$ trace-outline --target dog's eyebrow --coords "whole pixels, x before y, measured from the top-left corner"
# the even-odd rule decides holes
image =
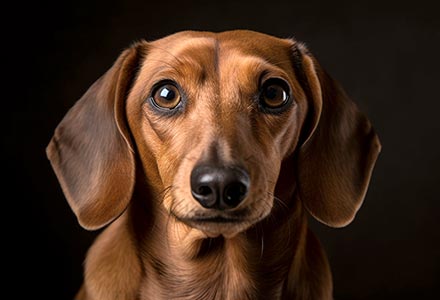
[[[192,37],[181,43],[170,46],[164,45],[154,45],[154,55],[152,52],[146,61],[154,61],[159,63],[154,73],[156,74],[162,71],[166,72],[170,71],[184,77],[188,75],[186,72],[190,71],[195,74],[197,73],[201,79],[205,78],[204,74],[208,68],[212,68],[210,72],[217,73],[219,61],[218,55],[219,49],[219,42],[217,39],[209,37]]]
[[[302,57],[303,55],[300,49],[299,48],[297,43],[294,43],[291,49],[292,57],[292,65],[295,72],[297,74],[303,73],[305,75],[303,70],[302,61]]]
[[[303,89],[307,97],[311,97],[311,93],[309,85],[303,66],[303,58],[304,54],[303,51],[305,51],[307,55],[307,50],[304,45],[299,44],[299,46],[297,42],[294,42],[293,46],[291,47],[291,51],[292,67],[294,71],[296,77],[299,83]]]

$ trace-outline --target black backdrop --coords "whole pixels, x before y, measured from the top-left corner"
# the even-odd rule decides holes
[[[440,272],[439,196],[440,176],[439,110],[440,24],[436,5],[422,1],[400,2],[316,1],[276,0],[256,1],[169,1],[97,1],[48,3],[37,1],[32,3],[18,2],[2,10],[11,19],[2,18],[3,62],[2,125],[3,208],[3,272],[9,280],[3,289],[19,296],[11,298],[71,299],[81,282],[82,264],[86,250],[96,234],[82,230],[68,206],[45,155],[45,148],[56,126],[66,112],[96,79],[109,68],[122,49],[137,39],[151,40],[185,29],[220,31],[239,28],[256,30],[282,37],[294,37],[305,42],[329,73],[339,81],[369,117],[380,135],[383,146],[364,205],[353,223],[344,229],[331,229],[315,222],[311,223],[327,251],[334,275],[336,299],[428,299],[439,298]]]

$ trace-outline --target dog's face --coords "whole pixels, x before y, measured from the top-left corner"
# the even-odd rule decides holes
[[[289,200],[300,199],[311,214],[325,224],[338,227],[351,222],[365,195],[373,166],[380,149],[379,141],[370,124],[337,84],[326,74],[304,46],[291,39],[281,39],[250,31],[232,31],[223,33],[181,32],[150,43],[141,42],[124,51],[111,69],[96,82],[60,123],[48,148],[48,154],[68,200],[82,225],[90,229],[102,227],[118,217],[130,202],[136,177],[135,168],[141,168],[146,175],[145,184],[153,190],[158,205],[163,205],[168,215],[208,236],[232,237],[267,217],[277,204],[287,208]],[[285,193],[286,186],[296,186]],[[292,197],[294,191],[298,197]]]
[[[185,32],[146,45],[146,55],[133,88],[127,100],[127,118],[144,165],[156,162],[165,199],[163,204],[168,212],[179,220],[212,236],[220,235],[231,236],[245,229],[259,221],[270,213],[274,202],[274,191],[283,159],[292,153],[296,145],[307,108],[305,95],[294,73],[290,49],[294,46],[293,42],[257,35],[217,35]],[[246,37],[253,37],[246,41],[242,41]],[[271,47],[267,47],[270,38]]]

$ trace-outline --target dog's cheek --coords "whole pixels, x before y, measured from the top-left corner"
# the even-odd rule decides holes
[[[251,185],[251,191],[249,194],[249,204],[252,211],[254,211],[255,216],[262,217],[267,216],[271,211],[274,204],[274,199],[273,198],[275,191],[275,187],[280,170],[280,156],[275,146],[273,146],[271,150],[266,152],[261,151],[261,154],[255,157],[253,165],[248,167],[253,171],[251,177],[252,178]],[[264,155],[260,155],[263,153],[268,153]]]
[[[195,201],[193,201],[190,185],[190,175],[197,159],[194,159],[199,156],[196,149],[184,144],[180,141],[172,141],[163,146],[163,155],[158,157],[159,163],[159,171],[165,188],[163,204],[167,210],[180,215],[185,215],[197,206]],[[182,140],[189,140],[189,137]]]

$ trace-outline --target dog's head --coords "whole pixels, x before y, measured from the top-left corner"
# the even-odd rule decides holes
[[[147,177],[146,184],[154,191],[169,214],[177,220],[210,236],[232,236],[250,227],[269,215],[276,205],[289,206],[289,202],[299,198],[313,216],[329,226],[340,227],[351,222],[363,200],[380,147],[379,141],[370,124],[337,84],[325,72],[304,45],[290,39],[281,39],[250,31],[232,31],[223,33],[181,32],[153,42],[139,42],[123,52],[111,69],[92,86],[67,114],[57,128],[48,148],[48,155],[68,201],[83,227],[90,229],[100,228],[118,217],[131,201],[137,167],[142,169]],[[291,197],[295,193],[300,197]]]

